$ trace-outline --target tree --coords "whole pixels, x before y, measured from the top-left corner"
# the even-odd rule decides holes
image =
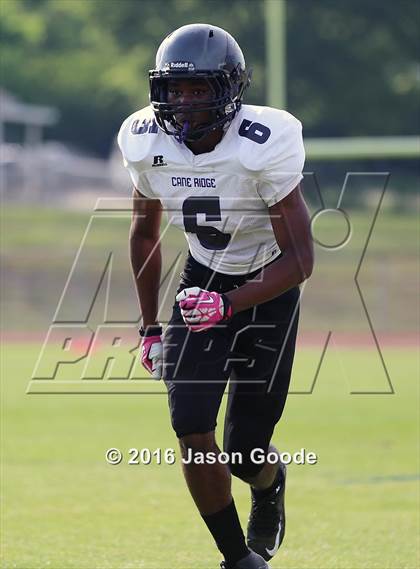
[[[205,3],[197,0],[2,0],[0,24],[1,44],[1,85],[27,101],[59,106],[63,118],[51,135],[105,155],[117,130],[125,116],[148,102],[147,70],[153,67],[155,50],[165,35],[183,24],[203,21],[224,27],[237,38],[253,71],[253,83],[245,98],[248,103],[265,104],[264,6],[262,0],[215,0]],[[287,28],[288,108],[304,122],[306,135],[349,135],[412,134],[418,130],[419,68],[417,60],[419,17],[415,0],[403,0],[397,3],[390,0],[351,0],[288,0]]]

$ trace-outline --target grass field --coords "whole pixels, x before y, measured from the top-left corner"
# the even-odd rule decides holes
[[[80,304],[97,285],[109,254],[113,253],[111,302],[113,320],[126,321],[132,314],[136,302],[129,266],[127,248],[130,214],[126,209],[119,218],[112,213],[97,213],[92,221],[90,212],[74,212],[36,206],[10,206],[1,212],[3,272],[0,276],[3,284],[2,310],[8,329],[35,329],[44,333],[50,324],[80,244],[85,235],[84,247],[69,292],[74,291],[74,302]],[[414,212],[409,214],[381,211],[374,228],[359,276],[359,280],[375,330],[389,332],[417,330],[418,282],[418,219]],[[316,245],[316,267],[304,296],[303,326],[305,330],[336,329],[355,331],[366,330],[366,319],[361,311],[361,305],[354,283],[354,277],[372,222],[372,212],[350,211],[353,233],[349,243],[338,251],[325,250]],[[321,241],[330,243],[340,241],[343,227],[341,216],[325,215],[316,225],[316,234]],[[163,240],[164,254],[163,259],[165,272],[180,251],[186,248],[184,236],[180,230],[170,229]],[[170,302],[163,305],[163,319],[169,315]]]
[[[25,569],[214,569],[219,566],[220,557],[192,504],[182,478],[178,452],[176,465],[127,465],[127,458],[118,466],[107,465],[104,456],[106,448],[117,447],[126,452],[131,448],[176,448],[176,441],[169,424],[165,395],[25,395],[39,349],[38,345],[8,344],[3,358],[2,437],[3,454],[2,567]],[[395,395],[350,395],[348,385],[337,379],[337,362],[333,352],[325,362],[313,395],[291,395],[274,440],[281,450],[295,451],[303,447],[318,454],[318,465],[289,466],[287,499],[288,527],[284,544],[271,565],[273,569],[390,569],[415,568],[419,566],[419,469],[418,450],[419,398],[415,351],[386,348],[385,354],[395,390]],[[248,488],[235,481],[234,494],[244,525],[249,511]],[[339,356],[349,369],[356,360],[365,361],[367,351],[343,350]],[[297,354],[296,373],[303,375],[313,355],[308,347]],[[366,360],[363,370],[367,378],[378,373]]]
[[[14,569],[216,569],[221,559],[192,503],[182,478],[179,456],[175,465],[127,465],[129,448],[176,448],[176,439],[170,427],[165,394],[105,395],[26,394],[41,344],[15,343],[19,335],[45,336],[90,217],[90,212],[70,212],[38,207],[13,206],[3,210],[2,231],[3,281],[2,309],[6,335],[13,330],[16,339],[5,346],[2,361],[2,568]],[[349,244],[336,254],[317,248],[317,268],[304,294],[301,331],[324,334],[333,329],[333,336],[312,395],[291,395],[274,441],[281,450],[295,452],[303,447],[318,454],[317,465],[289,466],[287,498],[288,526],[284,544],[271,565],[273,569],[414,569],[419,567],[419,400],[417,358],[413,348],[396,349],[384,343],[382,350],[395,395],[351,395],[350,391],[388,391],[376,350],[343,348],[334,343],[335,332],[369,333],[354,286],[354,275],[372,218],[359,211],[351,215],[354,232]],[[368,310],[379,339],[404,333],[412,334],[417,327],[417,246],[418,222],[415,215],[380,212],[359,277]],[[104,255],[114,252],[113,313],[121,319],[132,313],[135,303],[127,257],[129,214],[123,218],[101,219],[90,234],[71,306],[81,302],[102,271]],[[298,350],[292,383],[292,391],[309,391],[322,349],[305,347]],[[249,513],[249,492],[245,485],[234,481],[234,495],[244,524]],[[166,239],[164,265],[185,245],[182,234],[175,230]],[[113,446],[121,449],[126,457],[119,466],[106,464],[105,450]],[[339,234],[340,228],[333,216],[318,227],[320,237]],[[64,372],[63,377],[81,377],[77,364]]]

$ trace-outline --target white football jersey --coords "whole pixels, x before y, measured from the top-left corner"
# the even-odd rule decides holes
[[[151,107],[146,107],[127,118],[120,129],[118,141],[124,160],[135,187],[145,196],[160,200],[170,222],[185,232],[191,254],[200,263],[218,272],[229,274],[245,274],[257,270],[281,254],[270,221],[268,208],[280,201],[294,189],[302,178],[302,171],[305,157],[302,136],[302,125],[295,117],[285,111],[262,106],[242,105],[219,144],[209,153],[194,155],[187,146],[158,128]]]

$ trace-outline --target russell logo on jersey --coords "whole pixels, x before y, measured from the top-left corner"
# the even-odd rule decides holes
[[[155,155],[153,161],[152,167],[156,167],[167,166],[167,163],[164,161],[163,156],[164,155]]]

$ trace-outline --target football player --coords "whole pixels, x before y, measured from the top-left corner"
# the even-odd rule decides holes
[[[157,52],[155,69],[150,71],[150,105],[125,119],[118,138],[125,164],[133,181],[133,214],[130,237],[131,260],[143,320],[141,354],[142,364],[156,378],[162,377],[167,387],[172,425],[179,439],[182,457],[221,456],[215,437],[216,419],[225,389],[230,379],[222,448],[232,458],[227,466],[220,460],[184,461],[183,469],[186,482],[196,505],[223,556],[221,567],[228,569],[265,569],[282,542],[285,529],[284,497],[286,470],[281,462],[266,461],[267,453],[278,453],[269,441],[285,405],[293,362],[299,307],[299,284],[310,276],[313,265],[313,251],[308,213],[300,189],[304,159],[301,123],[285,110],[242,104],[242,97],[251,80],[240,47],[229,33],[213,25],[194,24],[181,27],[164,39]],[[170,222],[185,232],[189,253],[176,296],[172,316],[164,333],[157,320],[159,287],[161,272],[160,225],[162,210],[168,212]],[[231,474],[250,484],[252,506],[245,540],[231,492]],[[255,448],[264,459],[255,461]]]

